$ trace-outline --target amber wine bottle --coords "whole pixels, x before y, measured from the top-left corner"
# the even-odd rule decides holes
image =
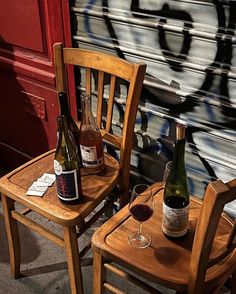
[[[165,234],[170,237],[180,237],[186,234],[188,226],[189,206],[189,194],[188,189],[187,176],[184,157],[185,155],[185,126],[177,123],[176,130],[176,139],[174,149],[174,155],[172,164],[171,169],[167,178],[165,186],[163,204],[163,208],[162,229]]]
[[[91,97],[87,95],[82,93],[81,98],[82,114],[82,118],[80,130],[80,148],[83,166],[86,172],[91,174],[95,174],[103,170],[105,166],[104,160],[103,143],[101,133],[96,123],[95,119],[91,110]]]
[[[58,137],[57,144],[54,161],[54,167],[56,178],[57,192],[59,199],[65,202],[70,203],[76,203],[81,198],[82,194],[81,183],[80,168],[80,164],[76,146],[73,137],[73,135],[68,126],[67,118],[64,116],[60,116],[57,118],[58,128]]]

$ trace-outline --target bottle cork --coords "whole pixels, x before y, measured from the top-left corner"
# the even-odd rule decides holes
[[[185,126],[181,124],[177,124],[176,127],[176,139],[179,140],[183,140],[185,137]]]

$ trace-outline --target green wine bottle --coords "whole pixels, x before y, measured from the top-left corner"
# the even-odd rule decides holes
[[[66,116],[69,130],[72,132],[78,151],[80,162],[82,164],[81,160],[80,145],[80,133],[79,129],[72,116],[71,115],[69,108],[67,94],[65,91],[63,91],[58,94],[59,103],[60,107],[60,113],[61,117],[62,115]]]
[[[168,176],[166,181],[164,193],[163,204],[163,208],[162,229],[165,235],[169,237],[180,237],[186,234],[188,226],[189,206],[189,194],[188,189],[187,176],[184,157],[185,153],[185,126],[177,123],[176,130],[176,139],[174,149],[174,155],[172,165]]]
[[[58,128],[58,137],[57,144],[54,161],[54,167],[56,178],[57,192],[59,199],[67,203],[76,203],[82,196],[81,182],[80,167],[80,163],[75,143],[72,132],[68,129],[68,122],[66,116],[60,116],[57,118]]]

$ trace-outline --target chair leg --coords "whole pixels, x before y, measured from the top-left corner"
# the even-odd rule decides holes
[[[103,256],[98,253],[96,248],[94,248],[93,251],[93,294],[102,294],[103,292],[103,284],[105,276],[105,272],[103,264]]]
[[[65,246],[67,257],[68,268],[70,281],[71,291],[72,294],[82,294],[83,292],[83,285],[81,269],[79,252],[78,247],[76,233],[76,229],[75,227],[69,228],[71,227],[64,227],[64,238]]]
[[[14,204],[14,200],[13,200],[2,194],[2,204],[3,206],[5,223],[8,242],[10,259],[11,275],[12,273],[13,278],[18,278],[20,275],[20,261],[21,257],[20,250],[20,244],[19,233],[18,229],[17,222],[16,220],[12,218],[11,213],[12,210],[15,210]]]

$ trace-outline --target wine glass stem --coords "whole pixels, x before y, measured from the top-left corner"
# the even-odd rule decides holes
[[[141,236],[142,230],[142,222],[139,222],[138,231],[138,238],[142,237]]]

